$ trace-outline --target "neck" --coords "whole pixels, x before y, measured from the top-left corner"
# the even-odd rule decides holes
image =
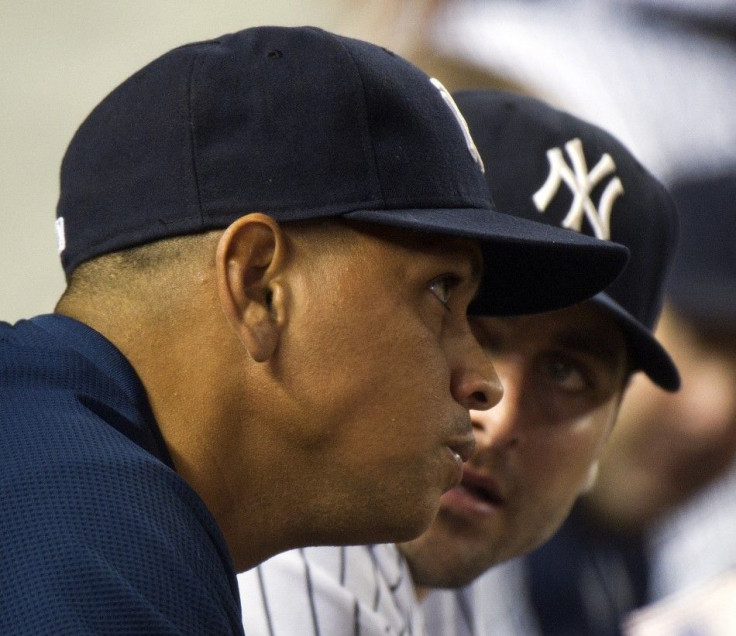
[[[243,366],[237,352],[243,349],[234,340],[231,330],[213,322],[224,319],[220,312],[203,312],[192,306],[180,314],[170,311],[157,314],[154,307],[140,307],[98,300],[84,303],[64,301],[58,305],[56,311],[86,324],[100,333],[116,346],[132,365],[144,386],[151,409],[178,474],[195,490],[217,522],[238,569],[245,569],[279,551],[272,544],[278,533],[265,531],[263,527],[269,516],[256,507],[264,498],[256,493],[251,498],[252,487],[233,478],[237,463],[251,465],[251,447],[240,440],[259,436],[250,431],[250,422],[256,421],[233,397],[243,395],[244,378],[237,372]],[[253,477],[268,481],[267,475],[255,473]]]
[[[335,493],[324,487],[331,456],[317,453],[301,442],[300,406],[281,386],[270,364],[254,362],[211,296],[200,301],[190,297],[158,316],[147,307],[103,306],[102,302],[85,309],[65,302],[56,311],[84,322],[110,340],[130,362],[145,388],[151,408],[177,472],[199,495],[221,529],[237,571],[248,569],[279,552],[299,546],[344,542],[356,532],[342,516],[334,514],[354,504],[353,499],[335,497]]]

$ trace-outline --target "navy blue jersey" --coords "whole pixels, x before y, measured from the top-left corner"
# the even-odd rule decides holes
[[[64,316],[48,315],[10,325],[0,322],[0,633],[67,633],[212,634],[243,633],[233,564],[220,530],[198,495],[176,473],[151,412],[143,386],[130,364],[111,343],[87,326]]]

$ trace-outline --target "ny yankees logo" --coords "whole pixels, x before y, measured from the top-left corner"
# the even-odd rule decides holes
[[[554,148],[547,151],[547,156],[550,166],[550,172],[545,182],[532,197],[537,209],[543,213],[557,193],[563,180],[573,193],[573,201],[565,218],[562,222],[563,227],[580,231],[584,215],[592,227],[597,238],[606,240],[610,239],[610,219],[613,205],[617,197],[625,191],[618,176],[611,179],[602,192],[597,209],[589,195],[599,182],[616,170],[615,162],[608,153],[604,154],[590,172],[588,172],[581,139],[575,138],[564,145],[571,162],[572,168],[566,163],[560,148]]]
[[[466,121],[460,111],[451,95],[440,81],[435,78],[430,78],[430,82],[436,87],[442,98],[453,114],[459,125],[465,139],[466,144],[471,155],[477,166],[480,168],[481,172],[485,172],[484,164],[479,152],[476,147],[471,135]]]

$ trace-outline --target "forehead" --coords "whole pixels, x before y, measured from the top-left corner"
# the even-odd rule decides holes
[[[483,264],[482,252],[478,241],[474,239],[425,232],[408,229],[361,222],[349,221],[346,225],[353,229],[365,244],[379,245],[382,250],[394,253],[398,256],[407,256],[411,258],[423,255],[442,260],[446,260],[448,264],[463,265],[468,268],[468,277],[475,282],[480,280]]]
[[[628,355],[624,333],[611,315],[593,302],[588,301],[568,308],[538,314],[497,318],[487,317],[474,319],[474,327],[482,337],[503,337],[508,347],[540,348],[553,347],[575,351],[598,359],[615,368],[625,363]]]

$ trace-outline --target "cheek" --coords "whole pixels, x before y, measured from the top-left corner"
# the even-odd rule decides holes
[[[294,344],[294,403],[302,418],[309,418],[325,444],[332,446],[335,451],[350,455],[368,470],[381,462],[414,480],[426,478],[421,474],[433,468],[437,458],[427,450],[437,446],[438,437],[450,420],[451,408],[449,370],[436,342],[422,336],[420,326],[402,320],[370,322],[363,320],[349,325],[338,323],[324,324],[306,340]],[[308,381],[298,385],[306,370]]]
[[[590,467],[601,453],[607,439],[610,426],[609,422],[613,415],[610,409],[605,409],[566,427],[554,429],[532,441],[524,460],[524,469],[527,476],[527,485],[542,509],[552,511],[557,507],[566,508],[573,502],[588,481]]]
[[[430,332],[414,312],[393,307],[391,311],[369,321],[362,317],[360,326],[349,325],[342,344],[335,349],[334,354],[341,358],[339,365],[373,407],[404,417],[418,418],[422,412],[429,415],[430,421],[436,411],[446,408],[450,397],[450,371],[446,356],[436,335]]]
[[[419,446],[423,443],[422,435],[436,435],[440,430],[435,430],[437,419],[446,420],[450,403],[450,375],[446,360],[440,353],[437,345],[420,336],[417,329],[406,331],[388,328],[365,330],[361,335],[359,346],[343,347],[336,354],[342,357],[338,364],[340,371],[333,369],[332,374],[335,382],[341,383],[346,407],[352,415],[370,419],[389,436],[412,436],[411,442]]]
[[[584,453],[578,448],[574,452],[565,444],[561,444],[559,449],[540,447],[535,459],[530,457],[529,463],[534,463],[534,468],[529,470],[525,484],[525,491],[509,529],[510,557],[534,549],[550,538],[561,526],[581,492],[588,477],[590,464],[594,455],[592,447],[588,447]]]
[[[457,407],[450,393],[450,372],[447,358],[437,335],[428,328],[417,308],[386,290],[368,291],[347,286],[339,296],[329,299],[314,295],[302,306],[307,308],[291,319],[281,347],[281,370],[289,389],[290,407],[313,433],[316,441],[334,456],[353,458],[354,472],[360,466],[366,477],[355,475],[351,479],[370,479],[377,484],[386,467],[408,481],[407,487],[417,490],[417,483],[427,483],[439,460],[438,437],[446,430]],[[396,490],[395,484],[389,482],[386,487]]]

